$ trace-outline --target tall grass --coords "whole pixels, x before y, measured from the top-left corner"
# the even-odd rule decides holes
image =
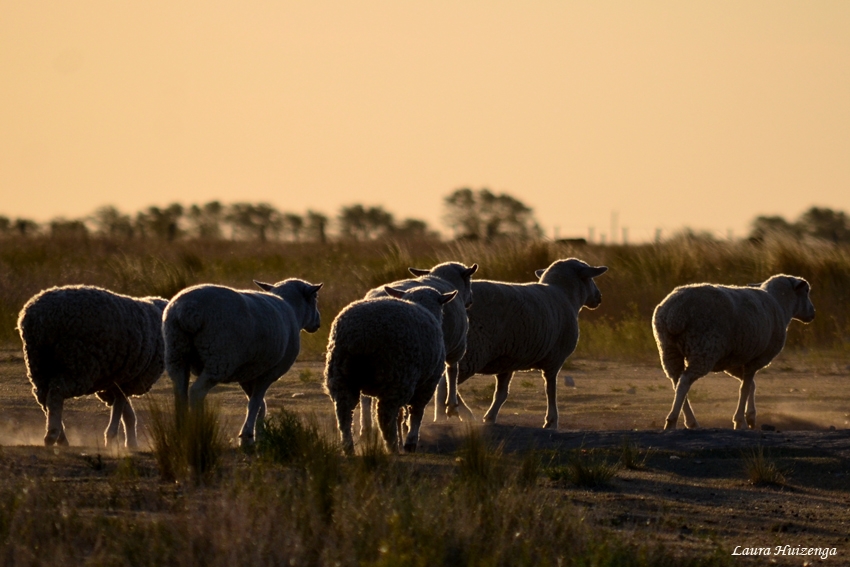
[[[219,408],[206,401],[199,407],[185,412],[179,419],[169,407],[151,396],[147,401],[149,416],[148,432],[151,442],[153,454],[163,479],[169,481],[190,479],[197,483],[208,482],[218,470],[223,456],[229,445],[221,422]]]
[[[811,325],[791,324],[787,346],[792,349],[850,350],[850,247],[821,242],[802,242],[778,239],[759,244],[744,242],[712,242],[684,238],[663,243],[631,246],[576,245],[559,243],[503,241],[498,243],[418,241],[399,242],[265,243],[230,241],[180,241],[169,243],[156,240],[125,241],[102,239],[7,238],[0,239],[0,341],[16,341],[15,325],[18,311],[29,297],[48,286],[76,283],[97,285],[132,295],[159,295],[170,297],[185,286],[208,282],[250,289],[253,279],[278,281],[292,276],[326,284],[318,298],[324,322],[317,334],[302,334],[302,358],[319,359],[324,351],[331,320],[343,307],[377,285],[409,276],[407,266],[427,267],[449,259],[482,266],[475,277],[516,282],[534,281],[534,270],[543,268],[556,259],[574,256],[594,264],[609,265],[609,272],[597,279],[604,301],[597,310],[581,312],[581,338],[575,356],[654,361],[657,357],[650,324],[653,309],[675,286],[700,281],[739,284],[761,281],[778,272],[806,277],[812,284],[811,296],[819,314]]]

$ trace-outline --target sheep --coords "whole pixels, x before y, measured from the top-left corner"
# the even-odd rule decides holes
[[[164,348],[161,327],[162,313],[168,301],[158,297],[134,298],[94,286],[72,285],[44,290],[29,299],[20,312],[17,325],[21,337],[28,378],[32,384],[34,396],[46,415],[45,445],[68,445],[62,418],[64,400],[94,394],[111,408],[111,417],[104,434],[106,447],[113,446],[118,434],[119,421],[123,423],[126,447],[137,448],[135,413],[129,398],[147,393],[163,373]]]
[[[256,431],[261,434],[266,409],[264,397],[269,386],[290,369],[300,351],[300,329],[314,333],[320,328],[320,315],[317,304],[317,294],[323,285],[292,278],[273,284],[254,281],[262,291],[238,290],[219,285],[203,284],[185,289],[175,296],[166,309],[163,318],[166,369],[173,383],[178,412],[187,407],[197,408],[211,389],[217,384],[238,382],[249,400],[245,420],[239,434],[240,446],[253,445]],[[197,376],[189,391],[190,372]]]
[[[445,262],[428,269],[409,268],[410,273],[417,278],[398,281],[387,284],[393,288],[407,290],[420,286],[431,287],[442,293],[447,293],[457,289],[460,299],[452,302],[444,308],[442,325],[446,354],[446,366],[445,375],[438,384],[434,420],[458,414],[457,387],[458,362],[466,351],[468,320],[466,311],[472,304],[470,278],[478,269],[477,263],[469,267],[457,262]],[[364,395],[361,399],[361,434],[371,426],[371,399]],[[366,298],[388,297],[384,286],[368,291]]]
[[[664,428],[674,430],[681,410],[687,429],[699,426],[686,396],[693,382],[710,372],[725,372],[741,381],[737,410],[733,417],[734,429],[742,429],[745,421],[750,428],[755,428],[756,413],[754,398],[755,387],[754,378],[756,372],[770,363],[784,348],[787,328],[793,318],[808,324],[814,319],[815,309],[809,298],[810,284],[802,278],[778,274],[759,284],[743,287],[708,284],[693,284],[675,288],[655,309],[652,321],[654,334],[664,371],[671,381],[675,392],[674,402]]]
[[[406,291],[386,286],[385,290],[391,297],[370,298],[353,302],[341,311],[332,324],[327,351],[324,388],[334,404],[344,452],[353,454],[352,416],[361,394],[377,398],[378,424],[387,447],[392,452],[399,452],[400,433],[397,421],[401,408],[409,408],[409,431],[404,443],[405,452],[415,452],[419,437],[419,430],[425,407],[430,400],[443,372],[446,357],[442,329],[442,308],[459,294],[457,290],[442,293],[430,287],[420,286]]]
[[[507,398],[511,379],[515,371],[541,369],[545,381],[548,406],[543,427],[558,429],[557,376],[562,366],[575,349],[579,338],[578,315],[583,306],[593,310],[601,304],[601,294],[593,279],[608,271],[606,266],[593,267],[578,259],[570,258],[555,261],[547,269],[535,271],[539,282],[518,284],[481,280],[472,281],[472,292],[475,299],[469,311],[469,327],[466,355],[460,360],[458,380],[460,384],[476,373],[496,374],[496,388],[491,405],[483,419],[486,423],[495,423],[500,409]]]

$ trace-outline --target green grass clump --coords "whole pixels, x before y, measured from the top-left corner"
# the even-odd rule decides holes
[[[456,455],[457,475],[460,480],[467,485],[483,489],[487,489],[505,484],[506,479],[506,470],[504,462],[502,445],[495,446],[484,437],[479,428],[469,427]]]
[[[786,475],[779,466],[777,462],[771,458],[769,454],[765,454],[763,446],[758,446],[757,448],[743,455],[743,462],[744,470],[751,484],[758,486],[784,486],[787,481]]]
[[[157,400],[152,399],[148,402],[149,420],[148,431],[151,441],[153,454],[156,461],[162,478],[169,481],[191,479],[198,483],[209,481],[217,470],[229,445],[221,420],[219,408],[204,401],[199,407],[186,411],[178,420],[176,415]]]
[[[621,442],[620,449],[620,457],[619,462],[621,466],[631,470],[640,470],[645,468],[647,460],[652,452],[652,448],[642,451],[638,443],[627,436],[624,436]]]
[[[578,449],[572,453],[565,464],[546,467],[545,474],[552,480],[559,483],[565,481],[582,488],[599,489],[608,487],[620,468],[618,463],[610,463],[602,453],[591,449]]]

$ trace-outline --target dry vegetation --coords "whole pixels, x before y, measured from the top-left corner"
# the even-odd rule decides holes
[[[653,246],[576,248],[555,243],[447,244],[428,242],[317,245],[89,240],[0,240],[0,381],[0,561],[8,565],[277,565],[281,564],[400,565],[732,565],[746,559],[729,555],[736,546],[836,547],[838,554],[825,563],[845,564],[850,551],[850,398],[848,391],[850,256],[847,249],[775,241],[761,246],[682,241]],[[155,386],[149,402],[137,401],[142,440],[148,439],[148,450],[133,454],[107,453],[99,446],[108,411],[94,398],[68,401],[65,420],[71,449],[41,448],[44,418],[31,395],[14,326],[18,310],[29,296],[50,285],[87,282],[134,295],[171,295],[188,285],[207,281],[249,288],[252,279],[277,280],[293,276],[327,283],[320,296],[324,325],[317,335],[306,335],[302,360],[268,392],[271,440],[251,455],[229,447],[204,471],[180,457],[169,473],[156,446],[156,408],[170,408],[170,382],[165,378]],[[612,268],[599,282],[604,304],[595,312],[583,312],[580,348],[562,374],[573,378],[576,388],[560,387],[561,432],[539,430],[545,409],[542,379],[536,374],[517,374],[497,426],[468,428],[468,424],[433,424],[426,413],[421,454],[398,457],[383,455],[374,439],[361,442],[359,457],[343,458],[336,445],[330,401],[321,390],[321,361],[328,325],[339,309],[377,284],[404,277],[408,266],[426,267],[449,258],[482,265],[480,277],[529,282],[535,270],[568,255]],[[810,280],[818,317],[812,325],[792,324],[788,350],[758,377],[759,423],[772,424],[778,432],[731,431],[738,381],[711,375],[696,383],[690,396],[705,430],[660,432],[673,395],[659,365],[649,325],[652,309],[675,285],[697,281],[744,283],[761,280],[778,271],[801,275]],[[232,447],[245,410],[239,386],[220,386],[210,396]],[[479,417],[492,399],[492,377],[476,376],[460,390]],[[773,556],[779,564],[800,565],[816,557]]]

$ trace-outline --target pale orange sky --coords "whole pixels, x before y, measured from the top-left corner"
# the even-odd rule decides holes
[[[812,204],[850,211],[850,1],[573,2],[561,1],[212,2],[4,1],[0,5],[0,214],[46,220],[59,215],[77,218],[109,202],[128,212],[173,202],[267,201],[286,211],[320,210],[334,217],[344,203],[380,204],[399,217],[421,217],[441,230],[442,197],[462,186],[510,193],[532,206],[548,234],[585,236],[590,225],[607,233],[613,210],[633,241],[651,237],[657,226],[669,231],[685,226],[743,235],[754,216],[775,213],[793,219]]]

